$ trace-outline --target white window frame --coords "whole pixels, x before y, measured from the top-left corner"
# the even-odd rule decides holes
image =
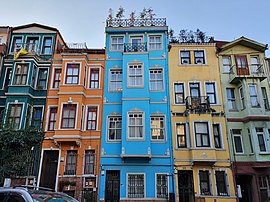
[[[173,82],[173,92],[174,100],[173,98],[174,102],[174,105],[185,105],[185,98],[187,97],[186,93],[185,84],[184,82]],[[176,98],[175,93],[176,95],[175,89],[175,85],[176,85],[179,84],[183,85],[183,97],[184,95],[183,99],[183,103],[176,103]]]
[[[123,88],[123,72],[121,68],[112,68],[110,69],[109,70],[109,80],[108,91],[111,92],[121,92]],[[112,81],[111,76],[113,75],[111,74],[113,71],[117,72],[121,72],[122,78],[121,82],[122,86],[122,88],[117,90],[114,90],[110,87],[112,86],[111,83],[114,82],[120,83],[120,81],[118,80]],[[117,76],[117,80],[119,77],[120,76]],[[119,75],[118,73],[117,75]]]
[[[195,49],[197,50],[193,50],[193,55],[194,59],[193,63],[194,61],[194,65],[207,65],[206,52],[204,49]],[[203,55],[204,63],[196,63],[195,58],[196,60],[195,53],[196,52],[198,52],[201,51],[203,52]]]
[[[22,108],[21,115],[24,113],[25,107],[25,103],[23,102],[8,102],[7,105],[7,112],[5,114],[4,124],[6,123],[7,119],[8,118],[7,113],[10,108],[9,109],[9,105],[22,105]],[[22,129],[22,122],[23,116],[21,116],[20,120],[19,128],[17,129],[14,130],[18,130]],[[26,125],[26,121],[25,120],[24,126]],[[26,118],[26,117],[27,116],[23,117]]]
[[[161,34],[158,34],[154,35],[148,35],[148,50],[151,50],[149,51],[154,50],[162,50],[163,48],[163,42],[162,38],[163,39]],[[158,36],[159,38],[160,36],[160,43],[157,42],[156,41],[152,42],[150,42],[150,38],[151,38],[154,37],[155,41]],[[156,47],[158,43],[159,44],[160,44],[160,48],[158,48]],[[151,44],[155,45],[154,46],[154,48],[151,48]]]
[[[11,80],[12,78],[11,83],[11,85],[19,86],[23,86],[28,85],[28,82],[30,73],[30,69],[31,65],[30,62],[23,62],[25,63],[19,62],[15,62],[14,66],[15,65],[14,71],[12,71],[12,75]],[[15,74],[16,74],[17,66],[21,64],[28,64],[28,70],[27,74],[26,83],[24,84],[14,84]]]
[[[231,56],[227,55],[223,55],[225,56],[222,56],[222,66],[223,70],[222,72],[225,74],[229,74],[232,66],[232,63]],[[229,62],[229,64],[224,64],[224,60],[223,59],[226,59],[224,58],[228,58]],[[225,71],[225,67],[229,68],[228,71]]]
[[[175,147],[177,150],[181,150],[186,149],[190,147],[190,141],[189,124],[186,122],[175,122],[174,126],[175,125],[174,129],[175,127]],[[184,125],[185,129],[186,146],[187,147],[179,147],[178,144],[178,140],[177,125]]]
[[[228,174],[227,170],[223,169],[215,169],[214,172],[214,180],[215,184],[214,188],[215,186],[216,195],[219,197],[229,197],[230,195],[230,187],[228,179]],[[220,171],[224,171],[225,175],[225,183],[227,194],[228,195],[218,195],[217,182],[216,176],[216,172],[217,172]]]
[[[236,111],[237,110],[237,106],[236,97],[235,88],[233,88],[229,87],[231,88],[226,88],[226,95],[228,103],[229,101],[233,103],[234,103],[234,105],[232,104],[233,107],[235,104],[235,108],[229,108],[229,106],[227,103],[228,109],[228,111]],[[233,98],[229,98],[228,95],[227,91],[230,90],[230,92],[233,92],[234,97]]]
[[[84,124],[84,131],[98,131],[99,129],[98,130],[99,126],[99,114],[100,108],[99,110],[99,105],[89,104],[85,106],[85,110],[84,117],[85,117],[84,121],[85,119]],[[96,130],[91,130],[87,129],[88,115],[88,108],[91,107],[97,107],[97,113],[96,126]]]
[[[141,140],[141,141],[145,140],[145,114],[143,111],[131,111],[127,112],[127,140],[131,140],[136,141]],[[130,137],[129,127],[130,125],[129,115],[131,115],[132,114],[141,114],[142,116],[142,137]]]
[[[145,199],[146,197],[146,174],[144,173],[126,173],[126,183],[127,181],[126,185],[127,183],[126,190],[126,198],[131,199],[137,199],[137,200],[141,199]],[[130,175],[143,175],[144,177],[144,198],[129,198],[128,195],[129,194],[128,191],[128,182],[129,184],[128,177]]]
[[[264,86],[261,87],[262,98],[264,109],[268,111],[270,110],[269,100],[267,90],[268,89]]]
[[[204,84],[205,88],[205,92],[204,92],[207,97],[207,87],[206,89],[207,84],[213,84],[214,89],[215,103],[211,103],[210,101],[210,97],[209,96],[209,101],[210,105],[218,105],[219,104],[218,93],[217,89],[217,85],[216,81],[205,81]]]
[[[157,176],[160,175],[166,175],[167,179],[167,191],[168,197],[166,198],[159,198],[162,199],[168,199],[169,197],[169,173],[155,173],[155,197],[158,198],[157,193]]]
[[[49,120],[51,108],[55,108],[56,106],[58,112],[58,105],[48,105],[47,109],[46,120],[46,124],[45,131],[48,132],[46,131],[51,132],[53,132],[48,130],[49,126]],[[57,121],[55,124],[55,130],[58,129],[57,126]]]
[[[43,67],[39,67],[37,71],[36,77],[35,88],[38,89],[37,83],[38,83],[40,69],[46,69],[47,70],[47,74],[45,88],[41,90],[47,90],[48,89],[48,85],[49,73],[49,68]]]
[[[30,127],[32,125],[34,112],[34,108],[38,107],[41,108],[42,108],[41,115],[41,119],[39,120],[41,120],[40,124],[40,128],[42,128],[43,124],[43,122],[44,118],[43,120],[44,114],[44,107],[46,106],[42,105],[33,105],[31,111],[31,116],[30,120],[31,118]]]
[[[121,131],[124,129],[123,128],[123,118],[122,116],[118,114],[114,115],[110,114],[112,115],[108,115],[107,118],[107,125],[106,123],[107,127],[107,131],[106,129],[107,133],[107,139],[106,137],[107,142],[120,142],[122,140],[122,131],[121,133],[121,135],[120,139],[110,139],[109,136],[109,132],[110,128],[109,126],[110,122],[110,118],[121,118],[121,123],[122,121],[121,127]],[[118,128],[113,128],[116,129]]]
[[[77,129],[78,114],[78,109],[79,103],[77,102],[72,102],[72,104],[76,105],[76,110],[75,119],[74,128],[61,128],[62,121],[63,109],[63,105],[66,104],[70,104],[67,102],[63,102],[61,103],[60,112],[60,117],[58,126],[58,130],[77,130],[78,128]]]
[[[254,74],[259,73],[258,70],[258,69],[260,66],[260,59],[259,55],[251,55],[250,58],[250,63],[251,73],[256,73]],[[257,59],[257,63],[255,64],[256,63],[252,63],[252,58],[256,58]],[[255,71],[254,72],[254,67],[257,67]]]
[[[125,39],[125,35],[114,35],[110,36],[110,51],[115,52],[123,52],[124,51]],[[112,47],[112,45],[117,45],[117,47],[121,45],[121,44],[118,43],[118,38],[120,38],[120,37],[123,38],[123,46],[122,44],[123,48],[121,50],[119,49],[114,50]],[[114,37],[116,37],[117,39],[117,44],[113,44],[112,42]]]
[[[255,131],[257,138],[258,145],[257,143],[258,147],[259,154],[260,153],[268,153],[267,142],[267,140],[265,136],[264,128],[262,127],[255,127]],[[259,138],[258,135],[262,135],[264,141],[265,151],[261,151],[259,142]],[[260,128],[264,131],[261,132],[257,132],[256,129],[258,128]]]
[[[12,85],[12,79],[13,75],[12,77],[13,73],[13,70],[12,72],[13,68],[11,67],[6,66],[5,70],[4,77],[2,85],[2,90],[4,90],[4,86],[7,79],[7,73],[9,68],[11,71],[11,73],[10,78],[11,76],[10,80],[10,84],[8,85]]]
[[[239,95],[241,107],[242,111],[244,109],[246,109],[246,103],[245,99],[246,99],[244,90],[243,86],[240,86],[238,90],[239,91]]]
[[[212,180],[211,177],[212,175],[211,170],[207,169],[199,169],[197,175],[198,179],[199,195],[202,196],[207,196],[205,197],[209,196],[213,196]],[[208,171],[209,187],[210,195],[203,195],[201,192],[200,173],[199,175],[200,171]]]
[[[250,102],[250,104],[252,108],[256,108],[260,107],[260,102],[258,92],[257,85],[253,84],[249,84],[248,86],[249,90]],[[252,96],[250,92],[250,87],[254,87],[255,88],[256,96]],[[256,97],[257,103],[257,105],[253,105],[251,99],[251,98],[255,97]]]
[[[90,65],[90,67],[88,69],[88,80],[87,82],[86,80],[87,84],[88,89],[101,89],[101,72],[102,68],[101,65]],[[91,74],[91,69],[98,69],[99,73],[99,79],[98,88],[90,88]]]
[[[28,38],[38,38],[38,43],[35,51],[33,52],[37,53],[41,53],[42,51],[40,47],[42,46],[40,46],[42,42],[40,44],[40,41],[41,37],[37,35],[27,35],[25,39],[25,42],[23,48],[29,52],[31,51],[27,50],[25,46],[27,45]]]
[[[198,96],[202,96],[202,88],[201,81],[192,81],[188,82],[188,88],[189,96],[193,96],[191,94],[190,84],[194,84],[198,83],[199,85],[198,84],[199,88],[199,93],[200,95]]]
[[[61,84],[62,86],[61,81],[63,72],[62,71],[63,69],[60,67],[55,67],[50,71],[52,71],[51,82],[50,89],[59,90],[59,88],[54,88],[53,85],[54,84],[55,72],[57,69],[60,70],[61,70],[61,73],[59,87],[60,87]]]
[[[10,54],[15,53],[14,49],[16,48],[14,46],[13,48],[14,38],[19,38],[20,36],[22,40],[21,44],[22,42],[22,44],[20,48],[23,47],[24,41],[24,36],[22,35],[13,35],[12,38],[10,45],[10,49],[9,52]]]
[[[54,37],[50,35],[46,36],[44,36],[42,37],[41,48],[41,54],[44,55],[52,55],[53,53],[54,39]],[[49,54],[47,54],[43,53],[44,46],[45,38],[51,38],[52,42],[51,43],[51,51],[50,49],[51,53]]]
[[[181,50],[179,50],[179,65],[191,65],[192,64],[191,61],[191,52],[193,51],[189,50],[183,49]],[[181,51],[184,52],[189,52],[189,63],[182,63]]]
[[[222,134],[223,130],[222,132],[222,123],[218,122],[213,122],[212,126],[213,126],[212,128],[213,132],[213,139],[214,143],[213,143],[215,147],[215,140],[214,131],[214,125],[218,125],[219,130],[220,134],[219,133],[220,137],[220,143],[221,147],[219,148],[214,147],[217,149],[224,149],[223,132]]]
[[[245,153],[244,148],[243,140],[242,135],[242,129],[231,129],[232,137],[233,141],[234,153],[237,154],[244,154]],[[234,138],[235,136],[240,137],[241,142],[242,152],[237,152],[236,150],[235,139]],[[240,130],[240,134],[235,134],[234,135],[233,130]]]
[[[71,86],[76,85],[80,85],[81,83],[80,79],[81,81],[82,62],[66,62],[65,65],[64,76],[64,80],[63,85]],[[77,84],[73,83],[71,84],[67,84],[66,82],[67,76],[66,78],[67,74],[67,68],[68,64],[79,64],[78,80],[78,83]],[[62,74],[62,72],[60,73]],[[62,77],[62,75],[60,76]]]
[[[150,117],[150,129],[151,141],[166,141],[166,122],[165,115],[161,114],[160,115],[154,114],[153,113]],[[163,132],[164,138],[162,139],[153,139],[152,136],[152,131],[151,122],[151,118],[163,118],[163,128],[156,128],[159,130],[163,130]]]
[[[137,63],[129,63],[128,65],[127,72],[128,70],[127,75],[127,87],[130,88],[143,88],[144,86],[144,65],[141,61],[141,63],[139,62]],[[141,66],[141,72],[143,73],[139,74],[130,75],[130,72],[129,71],[131,66]],[[134,80],[135,77],[140,77],[142,81],[142,84],[140,85],[131,85],[131,80],[132,76]]]
[[[164,91],[164,72],[163,68],[150,68],[149,71],[149,91],[154,91],[158,92],[160,91]],[[151,84],[152,82],[157,83],[155,82],[159,82],[162,81],[162,88],[160,89],[151,89]],[[154,79],[151,79],[151,71],[161,71],[162,78],[161,80],[156,78],[156,75],[160,73],[158,73],[154,72],[156,73],[154,73],[155,77]],[[155,87],[157,87],[156,85]]]
[[[192,123],[193,130],[194,136],[194,144],[195,148],[204,149],[209,149],[213,148],[212,132],[212,131],[210,127],[210,122],[206,120],[194,120]],[[209,145],[210,146],[197,146],[196,132],[195,129],[195,123],[206,123],[208,128]]]

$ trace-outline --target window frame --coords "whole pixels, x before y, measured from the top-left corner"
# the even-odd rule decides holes
[[[81,63],[76,63],[72,62],[70,63],[66,63],[65,74],[65,80],[64,84],[67,85],[76,85],[80,84],[80,80],[81,68]],[[73,70],[71,75],[68,75],[68,69],[70,68],[78,68],[78,72],[77,76],[76,74],[73,74]],[[68,78],[71,78],[72,80],[72,82],[71,83],[67,83]],[[73,82],[74,77],[75,78],[77,78],[77,83]],[[76,65],[76,67],[69,67],[69,65]]]
[[[44,106],[40,105],[34,105],[33,107],[32,105],[32,110],[31,125],[33,127],[39,129],[43,128],[43,118],[44,110]],[[35,119],[34,121],[33,118],[34,120],[35,108],[41,109],[40,119],[38,120]],[[39,126],[37,127],[34,126],[35,121],[40,121]]]
[[[29,75],[30,63],[16,63],[15,66],[15,70],[13,74],[12,72],[13,76],[12,85],[16,85],[23,86],[28,85],[28,79]],[[27,67],[26,73],[17,73],[18,65],[21,65],[21,67]],[[19,77],[19,81],[21,82],[17,83],[16,82],[17,76]],[[25,79],[25,83],[22,82],[22,77],[26,77]]]
[[[181,65],[190,65],[191,63],[191,51],[189,50],[179,50],[180,62]],[[189,55],[189,57],[182,56],[182,53],[188,53]],[[182,62],[185,60],[187,59],[189,61],[186,63]]]
[[[194,137],[195,143],[196,148],[210,148],[212,147],[211,134],[209,126],[209,122],[207,121],[194,121],[193,124],[194,129],[194,133],[195,139]],[[206,124],[207,128],[207,133],[199,133],[196,130],[196,124],[203,124],[201,123]],[[208,139],[208,143],[210,144],[206,145],[203,142],[203,138],[201,137],[206,136],[206,134],[207,134]],[[198,147],[197,135],[201,135],[200,136],[201,145],[199,146]]]
[[[127,198],[130,199],[136,199],[134,198],[139,199],[146,198],[146,177],[145,179],[146,174],[144,173],[126,173],[126,180],[127,184],[126,188]],[[139,193],[144,195],[142,196],[144,197],[134,197],[136,198],[132,197],[129,197],[129,175],[138,175],[136,176],[141,175],[143,176],[144,183],[143,181],[143,192],[145,193]],[[136,188],[135,190],[137,190]],[[135,194],[137,194],[136,192]]]
[[[47,86],[48,80],[49,69],[47,68],[38,68],[37,78],[36,85],[36,89],[41,90],[47,90]],[[40,79],[40,74],[41,70],[43,71],[47,71],[46,76],[46,78],[45,79],[41,78]],[[40,84],[40,81],[45,81],[45,85],[44,88],[40,89],[42,88],[38,88],[41,87],[37,84]]]
[[[48,109],[47,125],[47,131],[54,131],[56,128],[56,122],[57,118],[58,106],[56,105],[54,106],[49,106]],[[52,113],[56,114],[54,116],[55,120],[51,120]],[[54,127],[52,130],[50,129],[51,123],[55,126]],[[52,110],[57,110],[54,112],[52,112]]]
[[[100,75],[101,77],[100,72],[101,74],[100,68],[96,67],[93,67],[89,68],[89,79],[88,88],[91,89],[100,89]],[[95,78],[96,76],[99,78],[92,79],[92,78],[93,74]],[[93,82],[93,87],[92,85]]]
[[[150,118],[150,129],[151,141],[166,141],[166,123],[165,116],[163,115],[151,115]],[[159,136],[155,136],[157,137],[157,139],[154,139],[153,136],[153,130],[158,130],[160,134],[163,133],[163,138],[158,138]],[[163,125],[163,127],[152,127],[152,121],[157,121],[155,120],[151,120],[154,119],[158,119],[159,123],[160,126]]]
[[[262,96],[263,102],[263,103],[265,110],[270,110],[270,108],[268,96],[267,92],[266,87],[261,87]]]
[[[144,64],[142,63],[130,63],[128,64],[127,79],[127,87],[130,88],[143,88],[144,86]],[[133,78],[134,80],[135,78],[134,83],[136,83],[136,78],[140,78],[141,82],[141,84],[140,85],[136,84],[132,85],[131,82]],[[140,65],[141,67],[141,74],[136,74],[136,70]],[[134,74],[130,74],[130,71],[131,67],[135,68]]]
[[[235,88],[226,88],[226,94],[228,102],[229,103],[233,103],[231,104],[232,106],[232,107],[231,109],[229,104],[227,104],[228,108],[228,111],[237,111],[237,106],[235,92]],[[228,97],[228,91],[230,91],[230,93],[231,97]]]
[[[225,74],[229,74],[231,72],[232,64],[231,56],[225,55],[223,56],[222,57],[222,61],[223,73]],[[229,64],[224,64],[224,59],[227,58],[228,58]],[[225,71],[226,67],[225,69],[226,66],[228,68],[229,66],[229,70],[227,71]]]
[[[143,111],[131,111],[127,112],[127,140],[137,141],[141,141],[145,140],[145,115]],[[135,125],[135,124],[131,126],[135,128],[135,132],[136,132],[136,127],[138,131],[140,127],[141,129],[142,127],[142,137],[135,136],[137,135],[135,134],[134,137],[131,137],[130,130],[130,115],[140,115],[142,120],[142,125]]]
[[[53,70],[53,74],[51,88],[54,89],[59,89],[61,81],[62,72],[62,68],[54,68]],[[56,79],[56,75],[58,75],[59,73],[59,79]],[[58,86],[56,86],[56,83],[58,83]],[[60,72],[55,72],[58,71]]]
[[[264,129],[261,127],[256,127],[255,130],[257,138],[258,144],[259,153],[267,153],[267,143],[264,133]],[[263,146],[261,141],[260,143],[260,141],[259,135],[262,139],[261,140],[263,140]],[[257,129],[261,129],[263,131],[258,131]],[[262,149],[261,145],[262,146],[264,147],[263,151]]]
[[[176,148],[179,149],[188,148],[188,144],[186,143],[188,143],[187,138],[188,134],[187,132],[188,130],[187,123],[177,122],[176,124],[175,122],[175,126],[176,142]],[[179,136],[183,136],[185,141],[185,145],[184,146],[180,146],[179,142]],[[178,126],[184,126],[184,134],[180,134],[180,135],[179,134],[178,131],[177,125]]]
[[[231,129],[232,137],[233,137],[233,141],[234,153],[237,154],[244,154],[244,147],[242,135],[242,129]],[[235,142],[235,137],[239,137],[241,142],[241,146],[242,152],[237,152]],[[236,133],[234,133],[234,130],[240,131],[240,134]]]
[[[86,108],[87,108],[86,112],[86,116],[84,117],[86,117],[85,128],[86,131],[97,131],[98,129],[99,112],[99,106],[97,105],[87,105]],[[95,113],[95,119],[88,119],[90,118],[89,115],[91,109],[95,111],[92,111],[92,113]],[[95,125],[95,128],[88,128],[89,122],[92,123],[92,121]],[[93,114],[92,116],[94,116]],[[91,125],[92,127],[92,124]]]
[[[199,192],[201,196],[212,196],[213,194],[212,187],[211,174],[210,170],[200,170],[202,169],[198,170],[198,175],[199,181],[198,179],[199,185]],[[207,179],[208,179],[207,181],[209,194],[204,194],[202,193],[202,189],[201,182],[202,184],[201,179],[200,172],[206,173],[205,172],[209,173],[207,175]],[[204,180],[203,182],[205,182]]]
[[[225,197],[223,196],[227,197],[230,196],[228,179],[228,175],[226,171],[227,170],[215,170],[214,173],[215,181],[216,187],[215,185],[217,196],[222,196]],[[220,194],[218,190],[219,190],[218,186],[218,182],[217,173],[224,173],[223,178],[224,183],[223,185],[226,191],[226,193],[222,194]]]
[[[223,149],[222,131],[221,124],[219,123],[213,123],[212,126],[213,130],[214,144],[216,149]],[[215,134],[215,127],[214,129],[215,125],[218,129],[218,135]],[[216,138],[218,138],[219,144],[221,146],[217,147],[216,142]]]
[[[118,142],[122,140],[122,132],[123,126],[122,122],[123,120],[121,115],[109,115],[107,118],[107,141],[110,142]],[[115,127],[113,128],[110,127],[110,122],[111,124],[110,118],[116,119],[118,120],[113,122],[115,122]],[[114,130],[114,131],[116,135],[113,136],[116,137],[116,138],[112,139],[110,139],[110,130]],[[121,128],[117,128],[117,124],[116,124],[119,120],[120,118],[121,120]],[[122,131],[120,133],[120,139],[117,139],[117,133],[116,131],[118,130]]]
[[[156,34],[158,35],[148,35],[148,49],[149,51],[154,50],[162,50],[163,48],[163,42],[162,38],[163,39],[161,34]],[[157,37],[160,37],[160,42],[156,42]],[[154,37],[154,42],[151,42],[150,38],[151,38]],[[160,48],[157,48],[157,45],[160,44]],[[151,45],[155,46],[153,47],[155,48],[151,48]]]
[[[250,63],[251,73],[256,73],[254,74],[259,73],[258,70],[260,66],[260,59],[259,55],[251,55],[250,58]],[[252,58],[256,58],[257,59],[257,63],[253,63]],[[254,72],[254,67],[257,67],[255,71]]]
[[[243,86],[240,86],[238,90],[239,90],[239,95],[241,107],[242,110],[246,109],[246,104],[244,90]]]
[[[157,198],[164,199],[168,199],[169,197],[169,174],[167,173],[155,173],[155,197]],[[159,175],[166,176],[167,180],[166,178],[167,182],[166,180],[166,187],[165,185],[167,193],[165,197],[159,197],[158,194],[158,177]]]
[[[46,55],[51,55],[52,53],[53,41],[53,37],[51,36],[44,36],[42,42],[42,50],[41,54]],[[51,39],[51,42],[50,46],[46,45],[46,39]],[[49,53],[45,53],[47,52],[44,50],[48,49],[49,47]]]
[[[149,91],[164,91],[164,73],[163,68],[150,68],[149,71]],[[161,81],[161,89],[158,89],[158,83],[160,83]],[[153,73],[155,78],[153,79],[151,79],[151,73],[152,75]],[[157,75],[161,75],[162,78],[160,79],[156,78],[159,76]],[[152,84],[155,86],[152,90],[151,86],[153,85],[151,85]],[[152,73],[151,72],[152,70]]]
[[[185,93],[186,95],[185,90],[185,83],[183,82],[174,82],[173,85],[173,89],[174,101],[174,105],[185,105],[185,95],[186,97]],[[176,92],[176,90],[175,86],[176,86],[178,85],[182,85],[183,92]],[[180,96],[181,94],[183,98],[183,102],[175,102],[177,101],[177,97],[178,93]]]
[[[205,95],[209,97],[209,103],[212,105],[217,105],[218,103],[218,97],[217,92],[218,92],[216,88],[217,86],[216,87],[216,82],[214,81],[208,81],[204,83],[205,87]],[[211,92],[207,91],[207,87],[208,85],[212,85],[213,87],[214,92]],[[214,95],[214,102],[212,103],[209,95]]]
[[[250,103],[250,104],[252,108],[256,108],[260,107],[260,102],[258,92],[257,85],[255,84],[248,84],[249,91]],[[250,87],[254,87],[254,89],[256,93],[256,95],[252,95],[251,92],[251,91]],[[257,103],[257,105],[253,105],[252,100],[252,98],[255,98]]]
[[[118,68],[113,68],[109,69],[109,84],[108,88],[109,92],[121,92],[123,88],[123,73],[122,69]],[[114,74],[117,75],[116,78],[116,80],[114,80],[112,78],[112,74],[113,76],[112,72],[116,72],[120,73],[121,72],[121,77],[117,76],[120,75],[120,74]],[[112,87],[113,85],[111,84],[116,83],[116,87],[119,85],[117,84],[121,84],[119,86],[121,85],[121,88],[119,88],[113,89]],[[117,79],[121,78],[121,80],[117,80]]]
[[[95,173],[95,167],[96,157],[95,150],[88,149],[84,151],[83,168],[83,175],[94,175]],[[87,167],[89,164],[90,166],[90,167],[88,170]],[[89,171],[89,172],[86,171],[90,170]],[[92,158],[93,156],[93,160]],[[88,160],[90,161],[87,161]]]
[[[23,44],[23,35],[14,35],[16,36],[12,36],[12,44],[11,42],[12,46],[10,48],[10,53],[14,53],[18,51],[22,48]],[[21,41],[22,42],[18,43],[18,44],[22,44],[19,46],[17,47],[19,48],[15,47],[16,43],[17,45],[16,40],[17,39],[19,39],[20,37]]]
[[[77,123],[76,125],[77,121],[78,105],[77,103],[71,103],[73,104],[66,103],[62,103],[61,112],[61,120],[59,124],[60,124],[60,127],[59,128],[66,130],[76,129],[77,127]],[[65,106],[70,107],[75,107],[75,111],[74,118],[70,117],[72,118],[69,117],[66,119],[71,120],[69,119],[73,120],[74,127],[63,127],[63,122],[64,118],[63,118],[65,107]],[[69,120],[68,123],[70,122]]]
[[[23,113],[25,105],[25,103],[21,102],[16,103],[12,102],[9,102],[7,105],[7,111],[6,116],[4,120],[5,121],[4,124],[6,124],[6,121],[9,125],[9,121],[11,113],[9,113],[10,111],[10,106],[13,105],[17,105],[15,106],[21,105],[21,110],[20,115],[19,115],[16,117],[15,116],[15,120],[16,118],[19,119],[19,121],[18,128],[11,127],[13,128],[11,129],[18,130],[22,128],[22,119],[23,117],[21,115]],[[14,120],[14,118],[12,119]],[[14,122],[13,120],[12,122]]]
[[[196,50],[192,51],[194,52],[194,64],[199,65],[205,65],[206,63],[206,55],[204,50]],[[198,57],[198,55],[196,58],[196,53],[201,53],[199,52],[203,53],[203,56],[202,57]],[[196,59],[202,59],[202,62],[200,63],[197,62]]]
[[[114,35],[110,36],[110,51],[115,52],[122,52],[124,51],[125,39],[125,35]],[[119,43],[118,44],[118,39],[117,39],[117,43],[115,44],[113,42],[113,38],[118,38],[123,38],[123,44]],[[112,47],[113,47],[113,45],[116,45],[117,49],[114,50]],[[120,49],[117,47],[121,47],[122,45],[122,48]]]
[[[35,53],[42,52],[38,49],[40,49],[40,36],[36,35],[27,35],[25,40],[26,40],[25,44],[24,49],[29,52]],[[30,43],[29,40],[32,40],[35,39],[33,40],[38,42],[36,43]],[[29,49],[30,47],[29,43],[30,45],[31,44],[31,50]]]
[[[13,71],[11,70],[13,70],[12,67],[7,67],[5,68],[5,72],[4,76],[5,74],[4,80],[2,86],[2,90],[5,90],[6,87],[7,89],[9,85],[12,85],[12,81],[11,83]],[[9,78],[7,78],[8,74],[9,72]]]
[[[64,170],[64,176],[70,175],[74,176],[72,175],[76,175],[77,171],[78,155],[78,150],[66,150],[66,156]],[[70,154],[74,153],[73,154],[72,156],[74,157],[76,162],[75,161],[75,165],[72,162],[72,165],[67,164],[69,163],[69,152]],[[67,168],[70,166],[75,166],[75,169],[75,170],[70,169]],[[69,171],[74,171],[74,173],[72,172]],[[67,171],[67,169],[69,170]],[[67,173],[65,172],[69,172]]]
[[[189,87],[189,96],[194,97],[200,97],[201,95],[201,88],[202,90],[201,86],[201,82],[197,81],[193,81],[195,82],[190,82],[188,83]],[[198,96],[193,96],[192,93],[192,89],[198,89]],[[196,84],[198,85],[198,87],[194,87],[190,86],[193,85]]]

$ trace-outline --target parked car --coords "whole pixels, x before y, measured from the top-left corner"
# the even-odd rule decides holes
[[[10,187],[6,188],[0,188],[0,201],[3,202],[54,202],[78,202],[77,200],[68,195],[64,193],[60,192],[49,191],[48,189],[28,187],[17,187],[11,188],[13,187]]]

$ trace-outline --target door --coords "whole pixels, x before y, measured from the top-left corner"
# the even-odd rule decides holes
[[[253,200],[252,192],[258,190],[252,190],[252,176],[250,175],[240,175],[236,176],[236,184],[239,185],[240,185],[241,190],[242,198],[239,198],[239,202],[252,202]]]
[[[55,189],[57,171],[58,165],[59,151],[57,150],[45,150],[43,154],[43,158],[41,171],[41,175],[40,182],[39,186],[48,188]]]
[[[137,37],[131,37],[132,51],[135,52],[139,52],[144,51],[143,42],[143,38],[139,36]]]
[[[195,197],[194,196],[193,178],[193,171],[185,170],[181,170],[183,171],[178,171],[178,183],[179,201],[182,202],[194,202]]]
[[[235,61],[236,65],[237,75],[249,75],[249,70],[247,62],[247,59],[245,55],[239,55],[235,56]]]
[[[120,198],[120,171],[118,170],[110,170],[106,172],[106,183],[105,198],[105,202],[119,202]]]
[[[195,109],[199,107],[200,105],[200,84],[198,83],[189,83],[190,93],[191,105],[192,109]]]

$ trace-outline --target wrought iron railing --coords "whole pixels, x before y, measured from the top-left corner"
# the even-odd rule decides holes
[[[86,43],[69,43],[67,44],[68,48],[73,49],[87,49],[87,47]]]
[[[110,19],[106,20],[106,26],[109,27],[129,27],[136,26],[134,27],[143,26],[166,26],[166,18],[154,18],[152,19]]]
[[[143,52],[147,51],[147,44],[145,43],[127,43],[125,44],[124,45],[124,52]]]
[[[251,65],[247,65],[240,67],[237,68],[236,65],[231,66],[230,69],[229,73],[232,75],[250,75],[250,73],[253,74],[264,74],[263,65],[261,64],[253,64]],[[247,71],[246,70],[243,74],[243,69],[246,69]]]
[[[210,105],[209,96],[189,96],[185,98],[186,105],[186,109],[189,110],[196,110],[202,112],[206,110],[209,110],[210,109]]]

